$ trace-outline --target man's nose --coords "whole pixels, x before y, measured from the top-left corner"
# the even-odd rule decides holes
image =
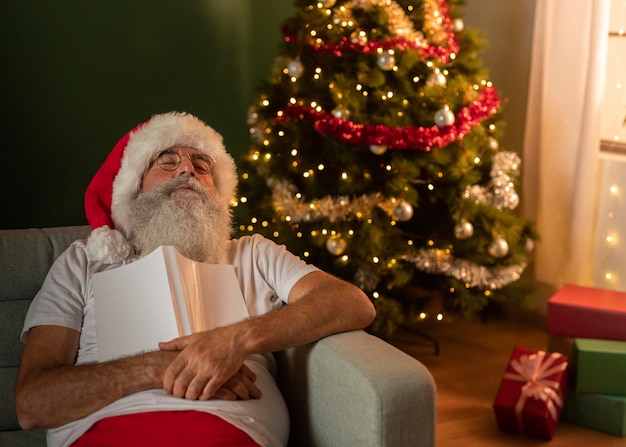
[[[192,162],[188,156],[181,156],[181,160],[179,165],[176,171],[176,176],[191,176],[195,177],[196,175],[195,169]]]

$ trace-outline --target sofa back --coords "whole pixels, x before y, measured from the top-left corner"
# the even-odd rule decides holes
[[[14,391],[15,380],[23,349],[20,337],[25,315],[32,300],[40,288],[45,277],[54,260],[75,240],[87,237],[91,230],[89,226],[73,226],[53,228],[14,230],[0,230],[0,431],[20,429],[15,412]]]

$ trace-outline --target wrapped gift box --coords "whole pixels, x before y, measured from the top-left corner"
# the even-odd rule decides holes
[[[626,395],[626,342],[619,341],[592,339],[582,339],[576,338],[574,342],[574,355],[572,361],[575,378],[575,389],[582,393],[593,393]]]
[[[549,353],[516,346],[513,351],[497,393],[493,406],[499,429],[514,431],[550,440],[554,433],[555,428],[563,407],[563,403],[567,390],[567,357],[559,353]]]
[[[626,292],[571,285],[566,285],[549,299],[547,304],[548,332],[553,334],[579,338],[592,338],[614,340],[626,340]]]
[[[572,390],[568,394],[562,416],[562,420],[567,422],[618,436],[626,436],[626,396],[621,396],[585,393],[580,393]]]

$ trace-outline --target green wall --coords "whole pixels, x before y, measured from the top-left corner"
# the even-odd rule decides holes
[[[247,149],[246,113],[259,81],[269,74],[280,42],[280,23],[294,11],[293,0],[146,0],[98,2],[32,0],[0,0],[1,101],[0,228],[21,228],[81,224],[86,223],[83,210],[83,190],[112,147],[123,134],[153,114],[172,110],[192,112],[223,133],[227,148],[237,157]]]

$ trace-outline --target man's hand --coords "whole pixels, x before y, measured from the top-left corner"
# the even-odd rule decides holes
[[[243,364],[245,357],[243,350],[232,328],[219,328],[178,338],[168,342],[159,344],[160,349],[164,351],[181,351],[166,370],[163,379],[163,387],[165,391],[175,396],[192,400],[207,400],[213,397],[226,398],[259,398],[261,393],[254,383],[255,377],[253,372]]]
[[[261,398],[262,393],[260,389],[255,385],[256,375],[249,367],[243,364],[239,371],[233,376],[217,391],[213,397],[224,400],[240,400],[257,399]]]

